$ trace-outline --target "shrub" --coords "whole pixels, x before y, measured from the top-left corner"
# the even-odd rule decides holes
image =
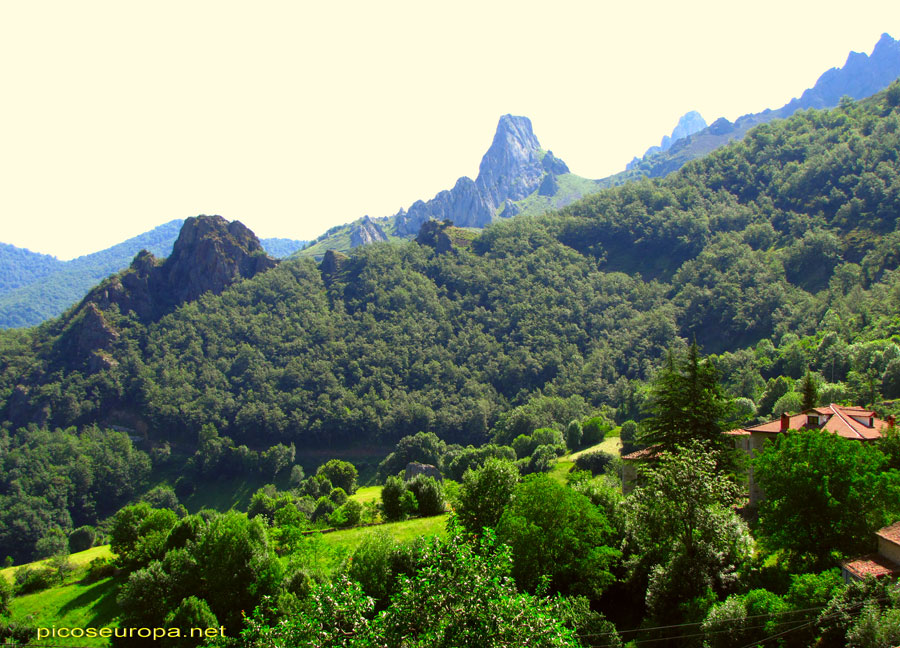
[[[604,416],[595,416],[586,420],[582,425],[583,436],[581,441],[584,446],[591,446],[601,443],[604,439],[608,431],[612,428],[612,424]]]
[[[68,542],[69,552],[75,553],[87,550],[93,546],[96,539],[96,531],[92,526],[87,525],[77,528],[69,535]]]
[[[386,520],[393,521],[401,519],[403,515],[403,511],[399,501],[405,492],[405,488],[402,479],[397,476],[390,476],[386,479],[381,493],[383,513]]]
[[[576,420],[572,420],[566,428],[566,443],[569,449],[575,449],[581,446],[583,434],[582,425]]]
[[[82,579],[82,583],[91,583],[113,576],[117,569],[110,559],[106,558],[96,558],[89,563],[86,574]]]
[[[600,450],[596,451],[584,453],[578,456],[575,461],[575,465],[579,470],[590,471],[593,476],[601,474],[615,461],[616,457],[609,453]]]
[[[445,501],[442,484],[432,477],[423,475],[418,475],[406,484],[407,490],[413,494],[417,503],[417,510],[419,515],[424,516],[428,516],[439,515],[445,511]]]

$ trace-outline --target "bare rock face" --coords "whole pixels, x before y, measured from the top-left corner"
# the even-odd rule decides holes
[[[229,222],[220,216],[199,216],[186,220],[170,255],[160,269],[160,284],[167,289],[169,300],[177,304],[197,299],[200,295],[208,291],[218,294],[235,281],[251,277],[276,265],[278,261],[268,257],[254,233],[238,221]]]
[[[533,132],[530,119],[520,116],[504,115],[500,120],[492,144],[482,159],[476,181],[466,177],[460,178],[451,190],[438,193],[432,200],[415,202],[407,211],[402,210],[394,215],[397,235],[408,236],[416,234],[424,223],[431,219],[440,221],[449,220],[461,227],[483,227],[489,224],[499,211],[504,216],[512,215],[512,210],[502,208],[533,193],[541,184],[546,174],[558,175],[570,172],[565,163],[550,152],[544,152]]]
[[[492,145],[482,159],[476,185],[488,204],[494,209],[506,199],[519,200],[529,195],[538,185],[543,175],[543,168],[541,164],[540,145],[532,130],[532,126],[529,118],[505,115],[500,120]]]
[[[275,266],[278,262],[266,254],[256,236],[239,221],[228,222],[220,216],[202,216],[186,219],[169,258],[161,262],[144,249],[140,252],[126,271],[110,278],[91,291],[82,302],[82,309],[91,305],[105,311],[115,304],[122,313],[133,312],[142,321],[153,320],[183,303],[194,300],[207,291],[217,294],[236,281],[254,276]]]
[[[354,247],[361,245],[388,240],[387,236],[379,225],[374,222],[367,214],[362,219],[351,226],[350,237],[351,246]]]
[[[325,253],[319,268],[324,282],[329,285],[339,276],[349,258],[348,256],[334,250],[329,249]]]
[[[83,310],[83,315],[75,334],[75,351],[82,356],[87,356],[96,350],[107,349],[119,337],[119,333],[108,324],[100,311],[95,304],[89,303]]]
[[[428,464],[424,464],[417,462],[411,462],[406,467],[404,477],[404,481],[407,482],[413,479],[417,476],[421,474],[427,477],[432,477],[438,481],[443,481],[443,478],[440,472],[435,466]]]

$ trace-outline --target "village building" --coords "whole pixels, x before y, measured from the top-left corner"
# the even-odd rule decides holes
[[[900,520],[891,525],[880,529],[876,534],[878,542],[878,549],[877,553],[842,562],[842,575],[845,583],[862,580],[868,577],[882,578],[886,577],[895,578],[900,576]]]
[[[845,438],[866,442],[871,442],[881,438],[883,431],[895,424],[893,416],[883,419],[878,418],[876,412],[861,407],[830,404],[792,415],[785,413],[778,419],[760,424],[731,430],[724,433],[734,438],[736,446],[752,457],[763,448],[764,444],[791,430],[801,430],[821,429]],[[658,452],[652,446],[623,456],[623,469],[622,474],[623,492],[627,494],[633,489],[637,474],[637,466],[642,462],[652,458]],[[749,506],[755,507],[765,498],[764,493],[755,480],[752,462],[748,469]]]
[[[737,447],[745,451],[751,458],[763,448],[764,444],[791,430],[797,431],[819,429],[833,433],[844,438],[867,442],[871,442],[881,438],[883,431],[895,424],[893,415],[884,420],[877,417],[877,413],[866,408],[831,404],[831,405],[813,408],[794,415],[784,414],[778,419],[757,425],[732,430],[724,433],[734,438]],[[764,499],[764,494],[754,478],[754,469],[751,464],[748,471],[749,505],[755,506]]]

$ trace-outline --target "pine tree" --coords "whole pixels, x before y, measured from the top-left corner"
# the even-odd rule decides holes
[[[817,406],[819,398],[818,387],[809,369],[808,368],[801,384],[800,392],[802,397],[801,411],[805,411],[813,408]]]
[[[725,444],[722,434],[728,421],[730,409],[730,401],[720,385],[718,370],[709,358],[701,359],[698,347],[694,342],[683,357],[677,357],[670,352],[663,367],[652,383],[648,409],[649,417],[642,422],[641,444],[658,446],[661,451],[670,451],[695,439],[717,446]]]

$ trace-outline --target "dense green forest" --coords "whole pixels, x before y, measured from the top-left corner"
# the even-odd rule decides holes
[[[772,495],[749,524],[734,510],[741,505],[741,468],[713,438],[730,425],[800,410],[805,402],[850,402],[890,414],[900,396],[900,82],[870,99],[763,125],[742,140],[661,180],[635,182],[591,196],[556,213],[498,223],[475,238],[423,236],[416,242],[375,244],[324,261],[292,260],[150,319],[101,301],[81,304],[40,328],[0,332],[1,484],[0,552],[20,557],[50,554],[79,527],[97,524],[162,480],[171,484],[104,522],[120,566],[128,575],[118,594],[124,621],[134,626],[182,623],[247,629],[239,645],[480,645],[486,635],[505,645],[619,645],[621,630],[668,645],[748,645],[784,630],[797,630],[784,645],[892,645],[898,592],[884,583],[843,586],[835,569],[838,559],[871,550],[875,531],[900,516],[897,438],[865,447],[827,434],[790,435],[764,452],[754,468]],[[310,568],[308,530],[443,512],[448,499],[457,513],[444,538],[407,545],[372,539],[335,573]],[[626,443],[663,442],[665,450],[645,471],[634,492],[622,497],[616,458],[589,457],[564,481],[550,477],[559,455],[595,443],[616,427]],[[338,462],[305,476],[294,453],[357,445],[393,446],[380,467],[381,508],[350,504],[357,473]],[[186,515],[177,502],[204,481],[252,475],[281,482],[261,489],[245,513]],[[704,420],[665,421],[667,389],[680,389],[692,363],[701,370]],[[410,460],[436,464],[452,482],[397,476]],[[807,510],[809,502],[821,503],[821,529],[782,512]],[[91,293],[98,296],[141,277],[135,266]],[[813,466],[787,487],[778,479],[790,466]],[[129,429],[140,449],[125,435],[99,432],[112,426]],[[242,587],[224,587],[216,579],[227,571]],[[6,511],[36,511],[29,523]]]
[[[154,441],[192,439],[205,422],[239,442],[267,446],[278,440],[308,445],[396,439],[420,431],[433,431],[449,441],[484,442],[500,413],[539,395],[583,398],[588,407],[612,407],[620,421],[634,416],[642,385],[660,363],[664,350],[695,338],[706,352],[722,353],[722,370],[733,394],[759,403],[770,377],[799,378],[808,366],[845,397],[870,403],[875,390],[885,397],[900,396],[900,359],[891,336],[898,334],[896,213],[900,206],[898,159],[900,85],[874,98],[830,111],[806,111],[788,120],[762,126],[745,139],[661,181],[638,182],[601,193],[543,218],[515,219],[488,229],[471,244],[444,254],[417,243],[367,245],[328,274],[308,260],[289,261],[218,296],[206,295],[153,322],[143,324],[111,310],[104,315],[116,332],[102,370],[75,351],[81,309],[35,330],[4,333],[0,396],[3,417],[15,427],[31,422],[52,426],[117,423],[116,414],[144,421]]]

